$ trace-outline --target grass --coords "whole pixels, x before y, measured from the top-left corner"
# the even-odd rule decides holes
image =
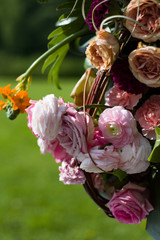
[[[58,166],[54,161],[50,154],[45,155],[41,155],[38,148],[35,137],[27,127],[27,122],[26,115],[20,115],[16,120],[12,121],[7,119],[4,112],[0,112],[0,119],[1,126],[0,135],[0,167],[0,189],[1,193],[0,202],[0,239],[5,240],[68,240],[72,239],[77,240],[122,240],[120,239],[149,240],[153,239],[142,229],[144,224],[138,225],[127,225],[121,224],[112,219],[107,218],[104,214],[92,201],[85,192],[82,186],[66,186],[58,180]],[[37,78],[32,84],[30,92],[32,99],[39,99],[48,94],[53,93],[58,96],[64,96],[65,101],[69,100],[69,94],[74,84],[76,79],[63,79],[62,82],[63,91],[57,90],[52,85],[47,83],[44,79],[39,82]],[[9,79],[2,78],[0,82],[1,86],[9,83]]]

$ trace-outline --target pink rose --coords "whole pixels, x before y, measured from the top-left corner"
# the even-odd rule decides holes
[[[124,13],[124,15],[135,20],[136,20],[143,25],[153,33],[148,32],[146,29],[132,21],[128,19],[125,19],[124,22],[125,27],[130,31],[133,37],[144,40],[146,42],[152,42],[157,41],[160,36],[160,5],[157,1],[153,0],[145,0],[141,1],[135,0],[131,0],[126,9]],[[137,17],[137,13],[139,10],[138,19]]]
[[[70,163],[62,162],[62,165],[63,166],[59,167],[60,172],[59,179],[61,181],[65,184],[84,184],[86,179],[84,174],[82,170],[77,166],[76,165],[76,160],[73,158],[72,158]]]
[[[88,151],[88,144],[93,138],[94,130],[94,126],[92,118],[86,113],[82,112],[78,112],[73,108],[71,107],[67,109],[66,113],[63,117],[61,128],[57,137],[61,146],[65,149],[67,153],[73,157],[77,157],[80,152],[85,153]]]
[[[135,117],[136,119],[139,123],[142,128],[142,131],[143,135],[150,139],[156,139],[155,127],[157,126],[160,127],[160,95],[152,95],[149,99],[145,101],[145,102],[136,112]]]
[[[126,145],[122,148],[119,150],[120,156],[121,154],[121,159],[120,161],[121,165],[119,168],[129,174],[132,174],[144,172],[149,166],[148,158],[151,152],[151,146],[148,140],[145,138],[139,133],[137,133],[132,143]]]
[[[148,196],[147,189],[145,188],[132,183],[128,183],[128,184],[124,186],[121,190],[117,190],[114,194],[110,201],[107,204],[109,208],[116,220],[123,223],[132,224],[136,224],[141,222],[141,220],[145,219],[149,212],[153,210],[153,206],[151,204],[148,199]]]
[[[60,145],[58,140],[56,139],[52,141],[42,140],[44,139],[39,138],[38,140],[38,144],[40,148],[40,150],[42,154],[46,154],[47,152],[52,154],[56,162],[59,163],[63,161],[69,162],[71,158],[71,157],[61,145]]]
[[[84,154],[80,153],[77,158],[77,160],[81,162],[80,168],[86,171],[87,172],[95,173],[99,173],[106,172],[118,169],[120,166],[120,160],[121,158],[119,153],[111,144],[110,146],[106,146],[104,149],[100,149],[98,146],[96,147],[91,148],[89,153]]]
[[[150,87],[154,87],[155,88],[160,87],[160,48],[152,47],[153,46],[149,46],[147,47],[143,47],[139,49],[137,49],[131,52],[129,56],[129,61],[130,69],[135,77],[136,78],[141,82],[145,84]]]
[[[86,50],[86,56],[90,61],[93,66],[97,69],[101,70],[105,70],[109,69],[112,65],[116,58],[116,56],[119,50],[119,44],[116,38],[110,33],[105,31],[106,30],[101,30],[93,41],[92,40]]]
[[[127,93],[126,91],[122,90],[121,90],[115,85],[107,91],[105,95],[105,105],[110,106],[122,106],[127,108],[128,109],[133,109],[134,105],[135,107],[139,101],[139,100],[142,96],[142,94],[134,95],[136,94]]]
[[[137,132],[136,122],[131,112],[127,110],[120,106],[115,106],[115,107],[104,110],[100,115],[98,123],[99,128],[101,131],[103,136],[111,143],[117,148],[119,148],[124,146],[132,142],[134,136]]]
[[[66,106],[65,104],[59,105],[57,98],[52,94],[44,97],[43,100],[40,100],[36,102],[34,101],[32,105],[26,110],[29,116],[28,117],[28,124],[31,129],[36,136],[44,139],[50,141],[56,138],[57,135],[60,129],[62,122],[62,117],[64,114],[66,110]]]

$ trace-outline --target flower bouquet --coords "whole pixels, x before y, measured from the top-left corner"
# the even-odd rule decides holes
[[[0,90],[3,100],[0,100],[0,110],[5,110],[9,119],[15,119],[19,113],[27,112],[28,126],[36,137],[42,154],[51,153],[59,166],[59,180],[66,184],[81,184],[92,199],[104,212],[107,216],[115,219],[123,223],[136,224],[147,218],[146,230],[155,239],[160,239],[160,231],[159,227],[160,217],[160,192],[158,187],[160,180],[160,46],[160,3],[155,0],[87,0],[66,0],[57,8],[65,11],[56,24],[57,28],[48,36],[50,40],[47,51],[30,66],[24,74],[17,78],[18,85],[13,89],[8,85]],[[48,78],[54,80],[55,85],[59,88],[58,74],[61,64],[69,50],[84,56],[84,62],[85,72],[71,92],[71,97],[75,101],[65,102],[63,98],[58,98],[51,94],[38,101],[30,100],[27,92],[30,86],[33,71],[43,62],[42,73],[50,66]]]

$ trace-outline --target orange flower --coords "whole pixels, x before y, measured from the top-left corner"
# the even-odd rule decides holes
[[[20,111],[20,113],[24,113],[26,108],[30,105],[29,100],[30,102],[30,98],[28,98],[28,92],[24,91],[18,91],[20,92],[16,92],[18,93],[16,94],[11,98],[9,99],[12,101],[13,105],[13,110],[15,110],[19,109]]]
[[[8,98],[8,96],[10,96],[12,92],[11,87],[10,89],[11,84],[9,84],[3,88],[1,86],[0,91],[0,92],[2,96],[4,99]]]
[[[2,110],[5,103],[4,101],[0,100],[0,110]]]

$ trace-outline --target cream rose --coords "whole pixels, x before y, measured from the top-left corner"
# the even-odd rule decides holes
[[[116,56],[119,50],[119,44],[116,38],[110,33],[105,31],[106,30],[101,30],[93,41],[92,40],[86,50],[86,56],[94,67],[99,70],[108,70],[116,59]]]
[[[158,1],[152,0],[140,0],[142,1],[135,0],[131,0],[126,9],[124,13],[124,15],[135,20],[136,20],[143,25],[149,30],[154,33],[153,34],[148,31],[143,27],[137,24],[135,26],[135,22],[130,20],[124,20],[124,24],[127,29],[131,32],[133,37],[144,40],[146,42],[152,42],[157,41],[160,36],[160,4],[156,2]],[[139,6],[139,12],[138,17],[137,19],[137,14],[138,8]]]
[[[152,47],[153,46],[149,46],[143,48],[137,49],[131,52],[129,56],[129,61],[130,69],[135,77],[136,78],[141,82],[145,84],[150,87],[154,87],[155,88],[160,87],[160,48]]]

